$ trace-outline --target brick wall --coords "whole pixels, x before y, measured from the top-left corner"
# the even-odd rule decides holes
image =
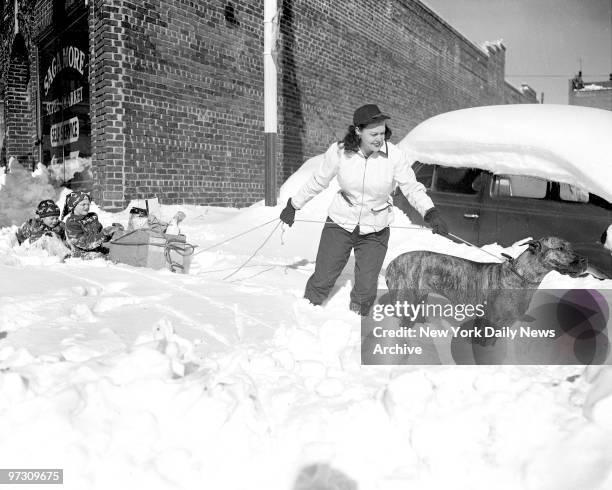
[[[129,199],[155,195],[163,202],[244,206],[263,198],[264,156],[263,113],[263,0],[142,0],[89,0],[92,144],[96,200],[107,208],[122,208]],[[280,25],[277,51],[279,108],[278,175],[279,186],[307,158],[323,151],[329,144],[343,136],[355,107],[365,102],[376,102],[393,117],[390,122],[396,142],[421,120],[441,112],[464,107],[512,102],[536,102],[535,97],[512,88],[504,80],[505,48],[497,43],[481,48],[470,42],[421,3],[413,0],[379,0],[374,7],[371,1],[278,0]],[[54,0],[39,0],[46,6]]]
[[[125,104],[123,76],[123,68],[129,61],[122,56],[124,49],[124,41],[125,21],[119,12],[122,2],[110,2],[106,0],[92,0],[90,4],[89,17],[90,63],[89,72],[91,134],[94,187],[93,192],[95,200],[109,208],[122,208],[129,197],[125,193],[126,159],[126,132],[130,130],[125,123]]]
[[[162,202],[206,203],[225,205],[242,205],[260,198],[262,191],[262,137],[261,102],[263,85],[259,79],[262,38],[257,17],[259,7],[246,2],[239,25],[234,27],[225,20],[224,11],[217,2],[189,2],[153,0],[145,2],[95,0],[90,10],[92,37],[91,53],[92,122],[95,176],[99,185],[98,196],[109,207],[122,207],[127,199],[157,195]]]
[[[36,111],[36,78],[35,53],[33,49],[31,32],[33,27],[33,17],[34,5],[28,2],[28,6],[23,7],[24,0],[16,0],[19,7],[18,24],[15,26],[14,2],[0,2],[0,6],[4,5],[0,35],[0,98],[4,98],[4,103],[1,109],[3,113],[3,123],[2,158],[15,157],[26,166],[33,169],[36,163],[37,152]]]
[[[612,110],[612,89],[602,89],[604,90],[583,91],[575,91],[571,100],[570,101],[570,105],[575,105],[584,106],[608,110]]]
[[[592,82],[583,82],[585,87],[580,90],[574,90],[572,86],[572,82],[570,79],[569,84],[569,90],[568,95],[569,105],[574,105],[598,108],[608,110],[612,110],[612,80]],[[593,89],[593,87],[597,87],[598,89]]]
[[[6,132],[5,113],[5,104],[3,99],[0,99],[0,149],[4,149],[0,155],[0,167],[7,162],[3,161],[6,159],[6,150],[4,147],[4,141]]]
[[[31,112],[31,94],[29,93],[30,71],[28,56],[23,39],[19,35],[13,45],[6,79],[5,92],[5,123],[7,132],[6,137],[6,153],[8,157],[13,156],[17,157],[22,163],[31,164],[33,148],[32,133],[34,121]]]
[[[537,103],[537,95],[535,91],[530,87],[526,85],[522,85],[520,89],[506,82],[504,89],[504,104]]]

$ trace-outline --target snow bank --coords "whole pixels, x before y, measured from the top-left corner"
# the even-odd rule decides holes
[[[435,164],[481,168],[498,174],[503,173],[535,176],[572,184],[612,201],[612,122],[612,112],[593,108],[574,106],[531,104],[520,104],[469,108],[450,112],[433,117],[418,125],[399,143],[400,147],[411,153],[414,160]]]
[[[24,222],[27,218],[34,216],[34,211],[41,200],[48,199],[56,199],[59,193],[59,189],[54,188],[49,179],[48,174],[43,172],[34,177],[31,172],[27,170],[14,159],[10,166],[10,172],[5,175],[5,185],[0,188],[0,226],[19,225]]]
[[[91,170],[92,161],[91,157],[83,158],[84,157],[67,158],[63,163],[51,163],[48,168],[49,174],[54,181],[63,183],[73,178],[76,173],[85,171],[86,170]]]

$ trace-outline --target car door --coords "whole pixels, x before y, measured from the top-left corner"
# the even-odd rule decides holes
[[[483,191],[486,186],[482,182],[488,182],[486,173],[479,169],[445,167],[417,162],[412,166],[418,181],[424,184],[434,204],[448,224],[450,232],[464,240],[474,244],[478,243],[480,222],[483,218],[482,201]],[[396,192],[394,196],[394,204],[405,212],[414,223],[423,224],[423,220],[409,204],[401,192]]]
[[[590,264],[608,276],[612,275],[612,257],[609,251],[604,248],[600,240],[603,233],[612,222],[611,208],[610,204],[594,196],[576,189],[570,186],[533,177],[510,175],[495,175],[493,179],[490,196],[497,213],[497,228],[498,242],[505,247],[528,237],[539,238],[547,236],[558,236],[571,242],[576,251],[588,258]]]
[[[543,205],[548,191],[548,181],[544,179],[514,175],[494,175],[489,195],[497,215],[496,226],[496,242],[505,247],[531,236],[533,231],[542,228],[542,224],[550,213]],[[541,238],[539,234],[533,238]]]

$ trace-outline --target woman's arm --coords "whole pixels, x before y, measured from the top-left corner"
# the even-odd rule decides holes
[[[399,186],[401,191],[413,207],[424,217],[427,212],[434,207],[434,203],[428,195],[426,189],[422,183],[418,182],[411,166],[412,164],[408,155],[404,152],[400,150],[400,154],[394,169],[394,177]]]
[[[337,174],[341,150],[335,142],[326,152],[323,160],[318,168],[309,179],[296,194],[291,199],[291,203],[295,209],[300,209],[314,197],[328,187],[331,181]]]

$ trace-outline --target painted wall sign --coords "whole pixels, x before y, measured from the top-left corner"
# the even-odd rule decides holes
[[[51,62],[46,72],[43,83],[44,91],[46,96],[56,76],[63,70],[67,68],[71,68],[77,70],[82,76],[84,73],[86,55],[83,51],[73,46],[66,46],[56,53]]]
[[[51,146],[55,147],[78,141],[79,137],[79,121],[78,117],[74,117],[69,120],[54,124],[51,127],[50,133],[51,141]]]
[[[55,99],[51,101],[47,101],[43,102],[44,110],[44,114],[47,115],[55,114],[55,113],[68,108],[83,101],[83,87],[79,87],[68,94],[64,96],[60,99]]]

